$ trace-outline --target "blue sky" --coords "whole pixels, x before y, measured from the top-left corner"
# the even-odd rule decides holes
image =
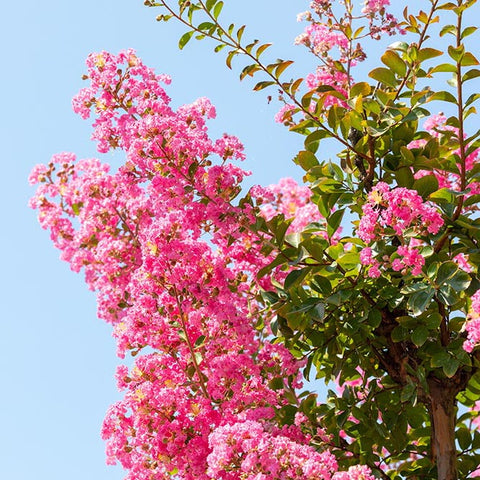
[[[254,171],[252,182],[268,184],[288,175],[301,179],[301,172],[292,165],[291,159],[301,147],[302,140],[272,121],[279,104],[268,104],[266,96],[275,92],[253,94],[250,89],[252,83],[238,83],[238,67],[233,73],[225,67],[222,55],[215,55],[210,41],[192,42],[181,53],[177,48],[178,39],[183,30],[173,23],[157,23],[154,18],[161,11],[144,7],[142,0],[84,0],[80,2],[23,0],[3,2],[0,8],[2,23],[0,34],[2,45],[0,87],[2,109],[0,135],[2,147],[3,185],[0,190],[2,229],[0,238],[4,272],[0,281],[2,347],[0,351],[1,370],[0,418],[3,432],[0,436],[0,478],[12,480],[70,480],[85,479],[120,480],[123,476],[121,469],[104,466],[104,445],[98,435],[106,408],[118,398],[113,375],[118,361],[109,326],[96,319],[94,295],[86,289],[81,276],[70,272],[68,265],[60,262],[47,234],[36,222],[35,213],[26,207],[33,190],[27,184],[28,172],[37,163],[47,162],[53,153],[72,150],[80,157],[97,156],[94,144],[89,141],[90,125],[73,114],[70,105],[71,97],[83,86],[84,58],[92,51],[134,48],[147,64],[173,77],[168,91],[175,105],[190,102],[200,96],[208,96],[217,107],[218,118],[210,124],[214,136],[227,132],[237,135],[244,142],[248,159],[245,167]],[[274,42],[272,57],[302,57],[296,71],[301,75],[312,71],[299,47],[293,47],[293,39],[303,27],[295,22],[296,13],[307,8],[309,1],[273,0],[233,0],[226,9],[224,17],[248,24],[251,37]],[[324,158],[333,154],[325,150]]]

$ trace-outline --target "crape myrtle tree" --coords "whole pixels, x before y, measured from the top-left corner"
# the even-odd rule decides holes
[[[271,44],[246,40],[245,27],[223,22],[221,0],[146,1],[159,11],[159,21],[177,20],[187,28],[179,43],[181,49],[193,38],[210,38],[230,68],[245,59],[240,76],[259,78],[253,89],[275,88],[282,104],[276,119],[293,132],[305,136],[305,147],[293,160],[306,171],[302,187],[290,179],[241,193],[241,181],[247,173],[235,163],[244,158],[241,142],[231,135],[211,140],[205,122],[216,114],[207,98],[173,109],[164,86],[171,80],[144,65],[134,51],[93,53],[87,59],[86,87],[73,99],[73,109],[85,119],[94,114],[93,135],[99,151],[122,150],[126,160],[115,172],[97,159],[78,160],[70,153],[55,155],[49,164],[36,166],[29,180],[39,188],[31,203],[61,254],[75,272],[84,269],[87,285],[98,293],[98,316],[112,324],[120,356],[135,356],[133,368],[118,367],[117,381],[125,396],[108,411],[103,428],[109,462],[120,462],[130,479],[295,480],[454,479],[473,477],[480,463],[480,437],[477,414],[480,391],[480,220],[478,214],[480,198],[479,130],[475,130],[475,104],[480,95],[471,90],[480,70],[471,48],[476,28],[470,24],[479,12],[474,0],[424,0],[413,14],[407,6],[399,19],[388,12],[389,0],[341,1],[316,0],[298,17],[308,25],[295,41],[311,53],[312,69],[304,78],[289,78],[290,60],[268,60]],[[375,69],[363,75],[361,67],[371,41],[395,34]],[[324,378],[331,388],[325,402],[301,388],[303,378]],[[321,152],[325,139],[338,146],[336,161],[326,161]]]

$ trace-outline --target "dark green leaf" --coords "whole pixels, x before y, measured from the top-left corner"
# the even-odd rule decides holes
[[[435,175],[426,175],[421,177],[414,181],[412,188],[418,192],[423,198],[427,198],[430,194],[438,190],[439,186],[438,180]]]
[[[305,268],[303,269],[297,270],[293,270],[293,271],[289,273],[285,280],[284,285],[285,290],[288,290],[293,286],[303,280],[310,270],[309,268]]]
[[[412,171],[413,170],[409,167],[402,167],[398,169],[397,169],[394,174],[397,181],[398,186],[406,188],[411,188],[413,185],[415,180]]]
[[[446,305],[451,306],[457,303],[459,300],[458,294],[455,291],[450,285],[442,285],[439,289],[437,293],[437,297],[440,301]]]
[[[452,378],[458,370],[459,364],[458,360],[452,357],[449,357],[447,361],[444,362],[442,367],[444,373],[448,378]]]
[[[411,336],[411,338],[414,344],[418,347],[422,346],[425,342],[427,339],[429,335],[429,331],[428,330],[424,325],[420,325],[414,330]]]
[[[471,282],[471,278],[469,274],[463,270],[459,269],[455,275],[446,282],[449,285],[457,292],[461,292],[467,289]]]
[[[344,209],[340,209],[336,211],[328,218],[327,223],[327,232],[330,239],[333,235],[338,229],[341,223],[345,211]]]
[[[439,268],[436,276],[435,283],[440,286],[440,285],[444,284],[447,280],[451,278],[458,272],[459,268],[455,262],[451,261],[447,261],[442,263]]]
[[[470,431],[466,428],[459,428],[456,433],[456,437],[458,441],[459,445],[462,450],[467,450],[470,446],[472,441]]]
[[[412,311],[415,316],[421,315],[426,309],[429,304],[433,298],[434,294],[434,289],[428,289],[428,290],[416,292],[411,295],[408,300],[407,304],[408,308]]]

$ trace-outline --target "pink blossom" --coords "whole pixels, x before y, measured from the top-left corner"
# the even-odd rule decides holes
[[[468,255],[462,253],[458,253],[453,259],[454,262],[457,263],[460,268],[464,271],[468,273],[472,273],[473,269],[468,260]]]

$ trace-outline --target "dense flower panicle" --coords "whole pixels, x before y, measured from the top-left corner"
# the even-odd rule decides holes
[[[349,46],[349,42],[348,39],[343,32],[336,32],[334,31],[326,25],[318,23],[312,23],[306,27],[305,32],[295,40],[295,44],[304,44],[310,47],[316,55],[327,55],[332,49],[336,47],[342,52],[346,52]]]
[[[314,222],[320,222],[324,221],[316,205],[311,200],[312,192],[307,186],[300,186],[293,178],[281,178],[278,183],[264,188],[257,187],[251,192],[257,198],[261,198],[263,204],[261,208],[263,216],[268,220],[279,214],[283,214],[286,219],[293,219],[288,231],[290,233],[301,231],[308,224]]]
[[[392,189],[384,182],[379,182],[368,195],[368,199],[363,208],[363,215],[357,229],[357,234],[365,243],[369,244],[383,238],[395,236],[403,243],[397,249],[394,258],[380,261],[374,258],[372,248],[368,247],[362,250],[360,257],[362,264],[370,266],[369,275],[374,278],[380,276],[379,266],[390,267],[396,271],[410,271],[414,275],[419,275],[424,264],[424,260],[419,250],[423,244],[414,238],[409,239],[405,235],[421,237],[430,234],[437,234],[444,222],[439,212],[432,206],[426,203],[416,191],[400,187]]]
[[[37,209],[41,226],[49,230],[53,242],[74,271],[84,270],[88,287],[98,292],[98,316],[113,324],[121,358],[128,352],[137,355],[134,368],[120,367],[116,379],[126,395],[109,410],[102,431],[109,463],[120,462],[128,471],[127,480],[160,478],[208,479],[227,464],[220,466],[212,460],[218,453],[215,438],[227,431],[233,432],[245,425],[255,425],[262,433],[262,451],[275,453],[277,471],[291,469],[279,455],[287,445],[292,452],[291,459],[306,478],[319,478],[320,469],[333,473],[333,460],[317,464],[313,460],[331,455],[315,453],[297,427],[280,432],[274,430],[275,411],[288,403],[287,394],[300,387],[299,363],[282,344],[272,344],[257,332],[256,284],[253,280],[261,267],[272,259],[261,256],[259,237],[248,227],[255,221],[251,204],[235,207],[232,203],[247,172],[230,162],[244,159],[242,143],[227,134],[214,141],[208,135],[206,120],[215,117],[215,108],[204,98],[174,110],[160,82],[169,83],[169,77],[158,75],[144,65],[131,49],[116,56],[106,52],[90,55],[87,61],[89,85],[74,98],[73,109],[84,118],[95,112],[93,137],[101,153],[118,147],[126,152],[126,162],[115,173],[97,159],[77,160],[73,154],[65,153],[54,156],[49,164],[35,167],[29,181],[39,186],[30,206]],[[319,216],[309,201],[312,192],[285,179],[277,189],[271,187],[265,200],[276,202],[275,210],[298,216],[294,227],[299,229]],[[232,447],[231,458],[256,458],[258,444],[251,440]],[[244,462],[244,471],[229,471],[227,478],[245,478],[259,468],[253,463]],[[140,353],[147,346],[153,353]]]
[[[281,478],[287,480],[329,480],[335,478],[334,474],[338,469],[335,457],[329,452],[319,453],[306,444],[302,444],[297,441],[292,441],[288,429],[282,429],[277,432],[268,432],[261,423],[248,421],[231,426],[220,427],[210,438],[210,444],[213,452],[208,456],[209,472],[211,477],[221,480],[233,480],[239,478],[251,480],[275,480]]]

